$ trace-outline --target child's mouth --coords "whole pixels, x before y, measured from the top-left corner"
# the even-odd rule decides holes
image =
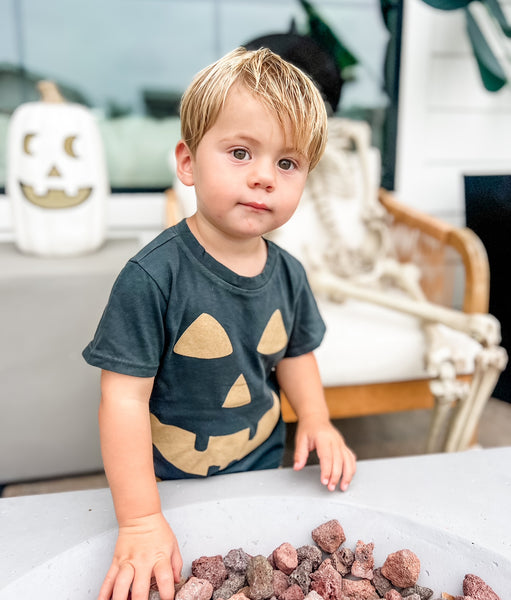
[[[268,211],[270,210],[268,206],[263,203],[252,202],[249,202],[245,203],[241,203],[243,206],[251,208],[257,211]]]

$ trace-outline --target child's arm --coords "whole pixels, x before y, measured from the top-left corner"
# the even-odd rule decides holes
[[[288,399],[298,418],[298,423],[295,442],[294,469],[298,470],[304,467],[310,451],[316,449],[321,468],[321,482],[333,491],[339,482],[342,490],[346,490],[356,470],[356,457],[346,444],[343,437],[333,425],[330,420],[315,356],[312,352],[298,357],[284,358],[277,366],[277,378],[280,386]]]
[[[148,598],[150,579],[154,573],[162,600],[171,600],[174,595],[174,582],[179,580],[182,562],[177,542],[173,532],[163,516],[154,472],[149,413],[149,399],[153,384],[153,378],[139,378],[102,370],[101,385],[102,396],[99,412],[100,435],[103,460],[112,495],[119,528],[119,532],[112,563],[103,583],[98,600],[109,600],[112,596],[120,600],[127,599],[130,587],[133,600]]]

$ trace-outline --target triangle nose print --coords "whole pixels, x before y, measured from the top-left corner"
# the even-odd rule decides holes
[[[247,405],[251,402],[251,395],[245,378],[242,373],[236,380],[227,395],[222,406],[224,408],[234,408]]]
[[[59,171],[56,166],[52,166],[48,174],[48,177],[60,177],[61,175]]]

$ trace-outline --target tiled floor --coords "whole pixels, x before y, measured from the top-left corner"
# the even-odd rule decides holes
[[[410,412],[340,420],[335,422],[360,460],[367,459],[421,454],[428,431],[430,411],[412,411]],[[491,398],[485,409],[480,424],[478,443],[485,448],[503,446],[511,446],[511,404]],[[84,476],[9,485],[3,490],[3,497],[77,490],[106,487],[107,483],[103,472]],[[285,464],[289,466],[292,462],[293,434],[293,427],[289,427]],[[310,462],[314,462],[313,456]]]

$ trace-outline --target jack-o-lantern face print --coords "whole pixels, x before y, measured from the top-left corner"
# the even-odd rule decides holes
[[[272,433],[280,418],[280,402],[276,393],[267,389],[269,408],[259,417],[253,427],[252,436],[250,429],[246,428],[219,435],[209,434],[204,448],[197,449],[197,434],[177,426],[163,423],[151,413],[151,424],[153,444],[162,456],[170,463],[185,473],[202,476],[206,476],[212,466],[222,470],[234,461],[240,460],[261,445]],[[187,327],[174,346],[173,352],[194,361],[198,365],[198,358],[201,362],[230,357],[235,351],[228,335],[223,327],[211,314],[203,313]],[[252,394],[244,373],[236,373],[231,384],[221,394],[218,418],[224,421],[229,421],[229,415],[220,411],[237,410],[241,408],[249,408],[252,402]],[[274,355],[282,351],[287,345],[288,338],[280,310],[275,310],[260,335],[256,350],[260,355]],[[205,375],[199,372],[195,376],[199,378]]]

